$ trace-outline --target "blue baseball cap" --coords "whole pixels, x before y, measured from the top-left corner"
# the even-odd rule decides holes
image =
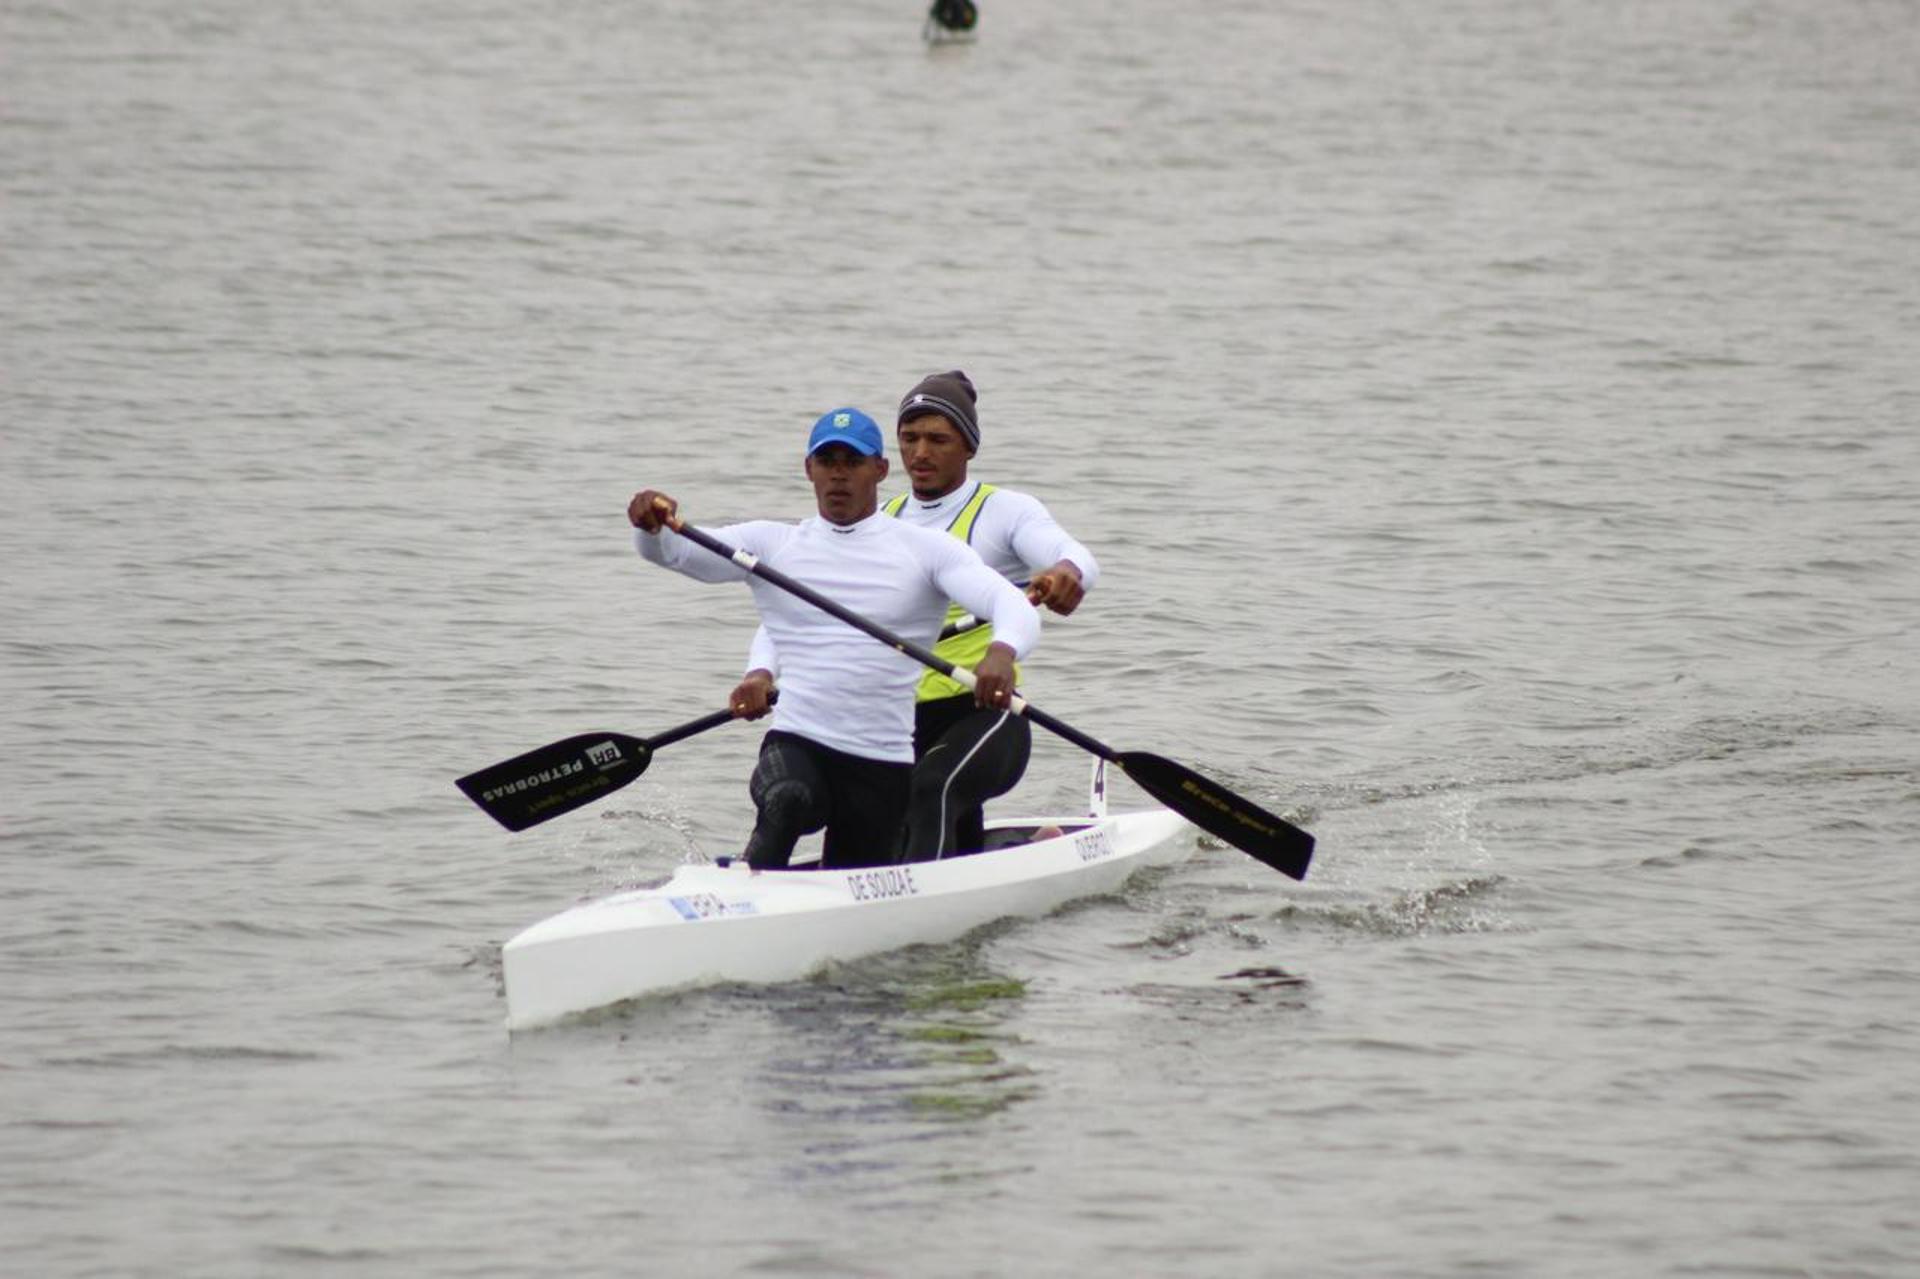
[[[812,428],[806,455],[811,456],[827,445],[843,444],[866,456],[879,457],[884,452],[882,436],[877,424],[865,413],[850,407],[844,407],[830,412],[819,418]]]

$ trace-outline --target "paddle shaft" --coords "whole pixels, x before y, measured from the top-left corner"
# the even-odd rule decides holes
[[[939,633],[936,642],[941,642],[958,635],[969,633],[992,623],[971,614],[964,614],[945,625]],[[1029,582],[1014,582],[1015,587],[1024,591],[1029,586]]]
[[[975,681],[971,670],[964,668],[852,611],[776,569],[762,563],[750,552],[735,548],[692,525],[682,522],[676,531],[685,538],[730,561],[746,571],[798,597],[885,644],[971,689]],[[1119,752],[1048,714],[1016,695],[1009,708],[1087,751],[1116,763],[1121,763]]]
[[[734,716],[730,710],[722,709],[643,740],[650,751],[657,750],[665,746],[720,726],[730,721]],[[774,700],[775,695],[768,700]]]
[[[1119,752],[1014,695],[1008,708],[1085,750],[1118,766],[1148,793],[1195,824],[1293,879],[1305,878],[1315,843],[1313,836],[1181,764],[1147,752]],[[752,553],[730,546],[691,524],[675,521],[678,534],[968,688],[974,687],[974,673],[842,606],[800,582],[759,561]]]

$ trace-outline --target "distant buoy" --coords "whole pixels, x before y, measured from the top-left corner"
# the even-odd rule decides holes
[[[978,10],[973,0],[933,0],[922,32],[930,43],[970,38],[978,22]]]

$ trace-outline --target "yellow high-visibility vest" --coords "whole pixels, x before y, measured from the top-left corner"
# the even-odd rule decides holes
[[[990,622],[982,618],[979,625],[938,641],[933,650],[936,655],[955,665],[972,669],[985,655],[992,642],[993,632]],[[961,542],[970,544],[974,523],[987,498],[996,490],[993,485],[981,484],[975,494],[957,513],[946,529]],[[967,694],[965,686],[930,668],[921,679],[916,692],[916,701],[923,702]],[[888,515],[897,517],[905,504],[908,495],[903,494],[888,501],[882,508]],[[944,622],[950,625],[969,615],[966,609],[951,602]]]

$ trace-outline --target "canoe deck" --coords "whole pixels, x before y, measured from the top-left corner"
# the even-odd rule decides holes
[[[1188,825],[1177,813],[1157,809],[1092,817],[1020,818],[989,823],[988,850],[953,858],[858,869],[754,871],[742,861],[683,866],[658,887],[623,892],[574,907],[534,925],[507,942],[502,951],[510,1030],[528,1029],[583,1011],[647,995],[723,982],[777,982],[803,979],[831,961],[854,959],[911,945],[950,941],[996,919],[1040,916],[1070,901],[1115,890],[1139,868],[1181,861],[1191,852],[1191,841],[1175,839]],[[1056,837],[998,848],[994,844],[1052,826],[1061,829]]]

